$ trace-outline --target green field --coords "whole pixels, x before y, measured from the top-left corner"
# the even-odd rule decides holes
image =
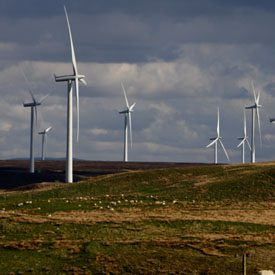
[[[261,269],[270,269],[275,271],[275,162],[250,165],[204,166],[181,168],[173,168],[145,171],[137,171],[86,179],[74,184],[50,187],[28,191],[1,192],[0,197],[0,274],[162,274],[242,274],[242,255],[248,252],[247,265],[247,274],[254,274]]]

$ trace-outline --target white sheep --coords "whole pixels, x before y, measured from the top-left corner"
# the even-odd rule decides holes
[[[275,275],[273,272],[274,271],[268,270],[264,270],[260,271],[256,274],[261,275]]]

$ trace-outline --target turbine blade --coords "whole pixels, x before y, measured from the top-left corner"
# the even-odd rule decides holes
[[[80,78],[79,81],[86,86],[87,86],[87,82],[82,78]]]
[[[251,146],[248,139],[246,137],[246,142],[251,152]]]
[[[253,81],[251,81],[252,88],[254,97],[255,104],[256,103],[256,99],[257,101],[256,96],[256,95]]]
[[[40,104],[50,95],[48,94],[44,96],[37,102]]]
[[[29,92],[32,98],[33,102],[35,105],[36,107],[36,100],[31,90],[29,88]]]
[[[47,134],[52,128],[52,126],[48,127],[45,131]]]
[[[221,140],[220,139],[218,140],[221,146],[222,147],[225,154],[229,162],[229,157],[225,148]]]
[[[22,68],[20,66],[22,74],[26,83],[30,96],[31,95],[33,102],[34,103],[36,103],[36,101],[34,96],[31,90],[31,85],[24,72]]]
[[[35,111],[35,115],[36,127],[38,123],[37,122],[38,118],[37,105],[36,104],[34,105]]]
[[[259,131],[260,141],[261,148],[262,147],[262,143],[261,130],[260,121],[259,108],[256,108],[257,118]]]
[[[125,98],[127,108],[129,109],[129,105],[126,94],[124,86],[122,80],[121,82],[121,86],[122,86]]]
[[[135,107],[136,103],[135,103],[131,105],[129,109],[130,112],[132,112],[134,107]]]
[[[237,146],[237,148],[241,146],[245,141],[246,139],[245,138],[243,139],[242,140]]]
[[[259,102],[261,91],[260,89],[257,97],[256,104],[259,105]]]
[[[131,112],[128,113],[129,121],[130,135],[131,149],[132,147],[132,123],[131,116]]]
[[[77,120],[77,143],[79,139],[79,82],[77,77],[75,80],[75,88],[76,104]]]
[[[215,143],[216,143],[219,138],[218,137],[211,142],[211,143],[206,146],[206,148],[212,147],[211,146]]]
[[[64,9],[67,22],[68,28],[70,39],[71,48],[72,62],[74,73],[75,75],[79,74],[77,72],[77,68],[75,54],[73,42],[71,31],[69,20],[66,8],[64,5]]]

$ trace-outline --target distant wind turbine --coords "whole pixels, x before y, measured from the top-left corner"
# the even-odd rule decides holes
[[[121,81],[121,84],[124,94],[126,105],[126,110],[118,112],[121,114],[124,114],[125,116],[124,135],[124,154],[123,161],[126,162],[128,161],[128,123],[129,121],[130,132],[130,136],[131,146],[132,148],[132,129],[131,114],[133,111],[133,109],[136,104],[137,103],[135,103],[130,106],[129,105],[124,87],[123,83]]]
[[[30,169],[29,167],[30,173],[34,173],[35,172],[34,157],[34,117],[37,125],[37,106],[41,105],[48,95],[44,96],[39,100],[37,101],[34,96],[30,88],[30,85],[24,73],[23,74],[23,75],[28,86],[29,92],[32,98],[32,102],[28,103],[23,103],[23,106],[26,107],[31,107],[31,111],[30,130]]]
[[[38,133],[41,135],[42,135],[42,158],[40,159],[45,160],[46,151],[47,143],[47,136],[48,132],[53,128],[51,126],[49,127],[43,131]]]
[[[223,138],[220,135],[219,115],[219,108],[217,108],[217,137],[213,138],[211,138],[209,139],[213,141],[205,147],[210,148],[213,144],[214,146],[214,163],[217,164],[218,162],[218,143],[220,144],[229,162],[229,158],[226,150],[221,140]]]
[[[75,84],[76,108],[77,114],[77,142],[79,137],[79,81],[86,85],[84,78],[86,76],[78,74],[74,48],[71,31],[70,25],[66,9],[65,5],[64,8],[69,33],[71,50],[73,73],[72,75],[55,76],[55,82],[67,82],[68,86],[67,110],[67,135],[66,158],[66,171],[65,180],[68,184],[73,182],[73,142],[72,144],[73,138],[72,134],[73,128],[73,97],[72,93],[73,85],[73,81]]]
[[[241,138],[239,138],[237,139],[242,141],[238,144],[237,148],[238,146],[239,148],[242,144],[242,162],[244,165],[245,161],[245,143],[247,144],[251,152],[251,147],[249,142],[248,139],[246,128],[246,118],[245,109],[244,111],[244,136]]]
[[[260,95],[260,91],[257,96],[255,91],[253,82],[251,82],[254,98],[254,104],[250,106],[246,107],[246,109],[251,109],[252,113],[252,118],[251,137],[251,163],[255,163],[255,110],[256,110],[258,125],[259,129],[260,141],[261,147],[262,145],[261,130],[260,125],[260,121],[259,108],[262,107],[259,103]]]

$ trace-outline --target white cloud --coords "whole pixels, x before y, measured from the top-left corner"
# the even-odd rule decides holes
[[[184,120],[180,120],[175,123],[178,125],[179,128],[179,131],[181,131],[185,139],[190,140],[194,141],[193,142],[198,139],[198,133],[189,128],[186,121]]]
[[[95,128],[91,129],[90,128],[89,132],[94,135],[105,135],[109,132],[105,129]]]
[[[11,127],[12,129],[12,124],[4,121],[0,122],[0,131],[2,131],[6,132],[10,131]]]

